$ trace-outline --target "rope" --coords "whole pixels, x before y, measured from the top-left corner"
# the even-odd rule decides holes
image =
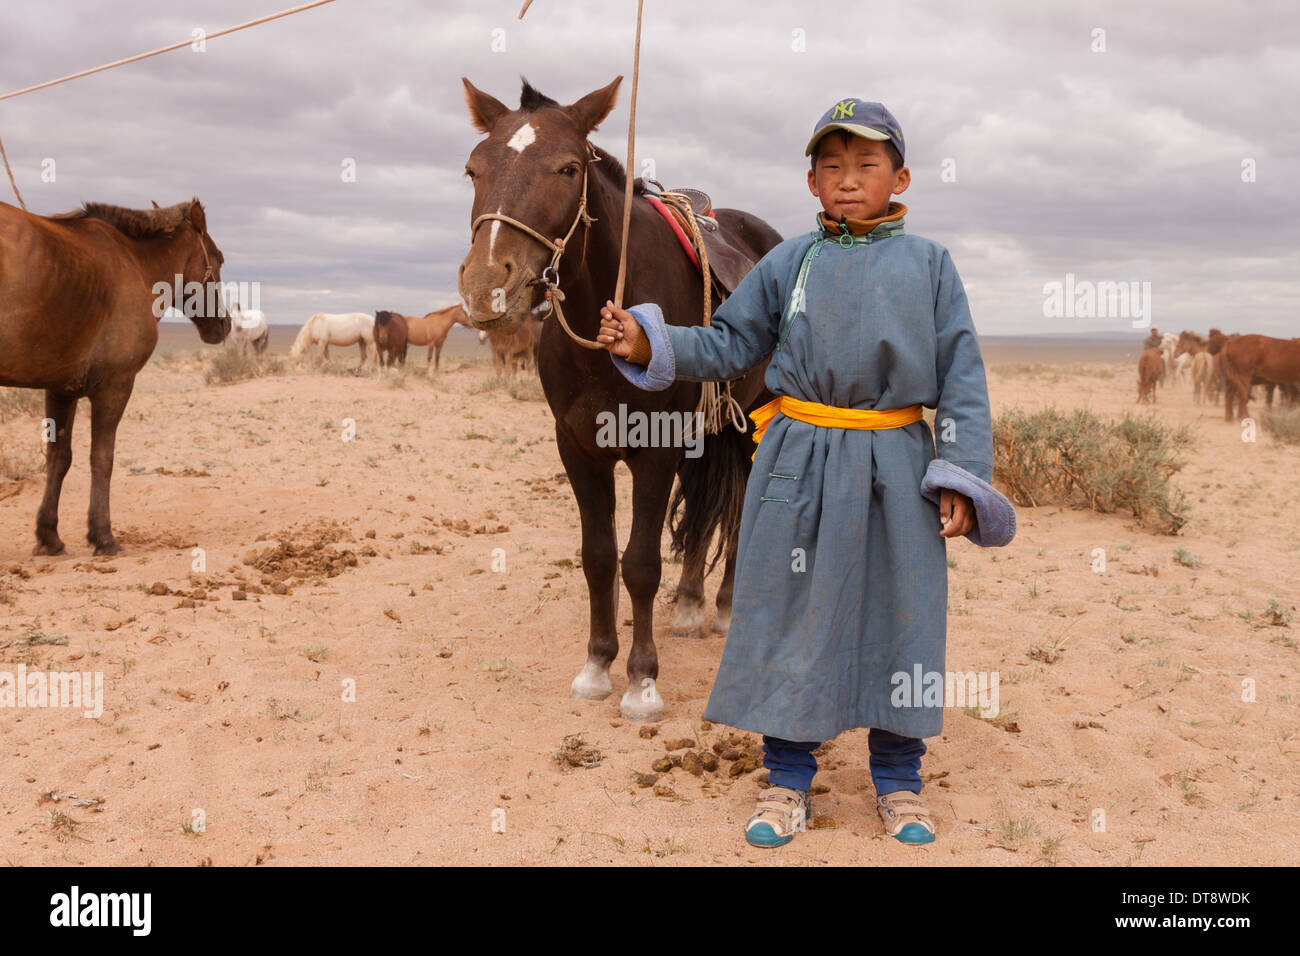
[[[625,179],[626,183],[625,191],[620,258],[615,291],[613,302],[616,308],[621,308],[626,268],[626,260],[632,201],[636,105],[639,76],[639,57],[642,17],[643,0],[638,0],[637,21],[634,50],[634,66],[628,130],[628,155]]]
[[[168,46],[69,75],[12,92],[0,96],[1,101],[48,87],[121,66],[188,46],[192,45],[194,37]],[[205,35],[203,40],[212,39],[333,2],[335,0],[316,0],[306,4]]]
[[[0,159],[3,159],[3,163],[12,187],[20,205],[24,211],[28,211],[26,206],[16,184],[9,162],[5,153],[2,140],[0,140]]]
[[[637,0],[637,36],[632,55],[632,101],[629,105],[628,120],[628,159],[627,174],[623,192],[623,238],[620,243],[619,254],[619,275],[614,285],[614,308],[623,308],[623,284],[628,271],[628,230],[632,222],[632,173],[633,149],[637,141],[637,84],[641,77],[641,15],[646,0]],[[590,349],[591,339],[575,336],[561,319],[564,329],[574,341]],[[533,4],[533,0],[524,0],[524,6],[519,13],[519,20],[523,20],[524,15]],[[604,345],[594,344],[597,349],[603,349]]]
[[[191,45],[195,42],[192,38],[151,51],[14,91],[0,96],[0,102],[45,88],[111,69]],[[312,0],[314,1],[278,13],[253,20],[209,34],[205,34],[204,40],[213,39],[329,3],[335,0]],[[3,161],[9,180],[21,207],[27,210],[17,186],[1,141],[0,143],[0,157]]]
[[[626,275],[626,263],[632,206],[636,107],[639,78],[639,56],[644,0],[638,0],[632,89],[630,103],[624,204],[619,264],[613,301],[616,308],[621,308]],[[729,423],[743,434],[747,429],[747,421],[743,410],[731,394],[731,382],[703,382],[696,410],[705,434],[715,434]],[[683,212],[699,255],[703,282],[703,326],[708,327],[711,321],[711,278],[706,249],[689,199],[682,194],[663,190],[658,199],[671,203]],[[505,216],[488,214],[475,221],[472,230],[483,218],[498,218],[519,226],[555,250],[550,270],[555,284],[548,287],[547,295],[564,330],[576,344],[589,349],[605,348],[600,343],[580,336],[571,329],[565,318],[560,304],[564,297],[558,286],[558,276],[554,269],[563,250],[563,241],[557,246],[528,227]],[[570,232],[585,215],[586,170],[578,215]],[[534,0],[525,0],[517,19],[522,19]]]

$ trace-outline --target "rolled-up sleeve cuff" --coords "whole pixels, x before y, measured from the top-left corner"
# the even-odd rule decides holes
[[[965,536],[979,547],[998,547],[1007,545],[1014,538],[1016,531],[1016,514],[1012,503],[984,479],[949,461],[935,457],[930,461],[921,483],[921,494],[934,504],[939,505],[941,489],[947,488],[970,498],[974,504],[976,524]]]
[[[627,308],[629,312],[635,317],[652,350],[650,362],[644,366],[630,362],[612,353],[610,357],[617,369],[632,383],[642,389],[656,391],[665,389],[673,383],[676,377],[676,364],[673,349],[667,334],[662,312],[655,303],[647,303]]]

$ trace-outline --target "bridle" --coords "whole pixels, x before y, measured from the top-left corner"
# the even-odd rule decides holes
[[[205,268],[202,283],[204,288],[205,302],[206,298],[208,285],[217,279],[211,265],[209,254],[204,240],[205,232],[200,230],[191,222],[187,219],[190,226],[195,229],[198,236],[198,243],[203,257]]]
[[[560,288],[559,263],[570,239],[580,223],[584,225],[582,252],[579,265],[584,262],[590,231],[590,225],[598,220],[590,216],[587,211],[588,174],[591,162],[599,162],[600,158],[591,143],[586,141],[589,159],[583,166],[583,179],[577,214],[563,239],[552,240],[518,220],[501,213],[485,213],[476,218],[471,226],[471,244],[480,225],[487,220],[499,220],[519,229],[536,239],[553,251],[550,264],[544,268],[541,275],[528,281],[526,285],[542,285],[546,287],[545,297],[550,304],[563,329],[574,342],[585,348],[596,350],[605,348],[599,342],[583,337],[574,332],[567,322],[562,310],[561,303],[565,296]]]

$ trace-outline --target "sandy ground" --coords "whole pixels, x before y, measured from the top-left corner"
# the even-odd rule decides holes
[[[191,351],[153,362],[140,376],[119,435],[112,508],[123,555],[95,560],[84,542],[89,418],[83,403],[61,514],[65,556],[31,557],[40,477],[0,486],[0,669],[100,671],[105,682],[102,717],[55,709],[0,709],[0,845],[9,864],[816,864],[821,863],[1054,865],[1293,864],[1298,856],[1296,581],[1300,558],[1296,505],[1300,451],[1263,435],[1246,445],[1216,408],[1193,406],[1189,385],[1161,390],[1155,415],[1194,427],[1200,443],[1178,479],[1196,510],[1178,538],[1139,529],[1130,517],[1048,507],[1020,510],[1020,535],[1008,549],[983,551],[963,540],[950,545],[949,669],[999,671],[1002,720],[995,724],[953,707],[922,766],[939,839],[915,848],[885,838],[874,812],[864,729],[840,736],[823,755],[813,829],[782,850],[753,850],[742,841],[762,773],[668,771],[651,788],[639,785],[670,743],[747,748],[700,721],[724,638],[671,635],[667,615],[679,565],[666,564],[656,623],[667,715],[654,736],[619,717],[625,656],[614,665],[615,693],[604,702],[570,701],[567,687],[585,659],[587,608],[575,507],[556,452],[551,419],[535,381],[505,389],[478,354],[450,359],[439,376],[350,377],[305,373],[209,387]],[[1017,369],[989,359],[994,409],[1085,406],[1111,416],[1133,407],[1135,374],[1126,365]],[[0,422],[5,447],[38,450],[34,417]],[[620,467],[621,544],[630,526],[630,480]],[[589,750],[561,767],[555,755],[575,733]],[[1273,600],[1294,617],[1277,626],[1264,613]],[[1106,549],[1107,572],[1092,571],[1093,549]],[[1242,679],[1255,680],[1257,700],[1242,702]],[[314,569],[291,573],[300,547]],[[205,571],[193,571],[194,547],[204,549]],[[347,418],[356,421],[355,441],[341,440]],[[1092,830],[1094,810],[1106,812],[1105,831]]]

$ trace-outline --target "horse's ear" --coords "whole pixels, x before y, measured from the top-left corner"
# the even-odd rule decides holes
[[[465,100],[474,126],[483,133],[490,133],[499,118],[511,110],[498,100],[473,86],[466,77],[461,77],[465,90]]]
[[[200,234],[206,233],[206,223],[204,210],[200,201],[197,198],[193,199],[188,211],[187,217],[191,224],[198,230]]]
[[[152,208],[156,210],[162,209],[159,205],[155,200],[151,200]]]
[[[566,108],[566,111],[578,127],[585,134],[595,130],[615,106],[619,86],[623,77],[619,74],[612,83],[601,89],[591,92]]]

